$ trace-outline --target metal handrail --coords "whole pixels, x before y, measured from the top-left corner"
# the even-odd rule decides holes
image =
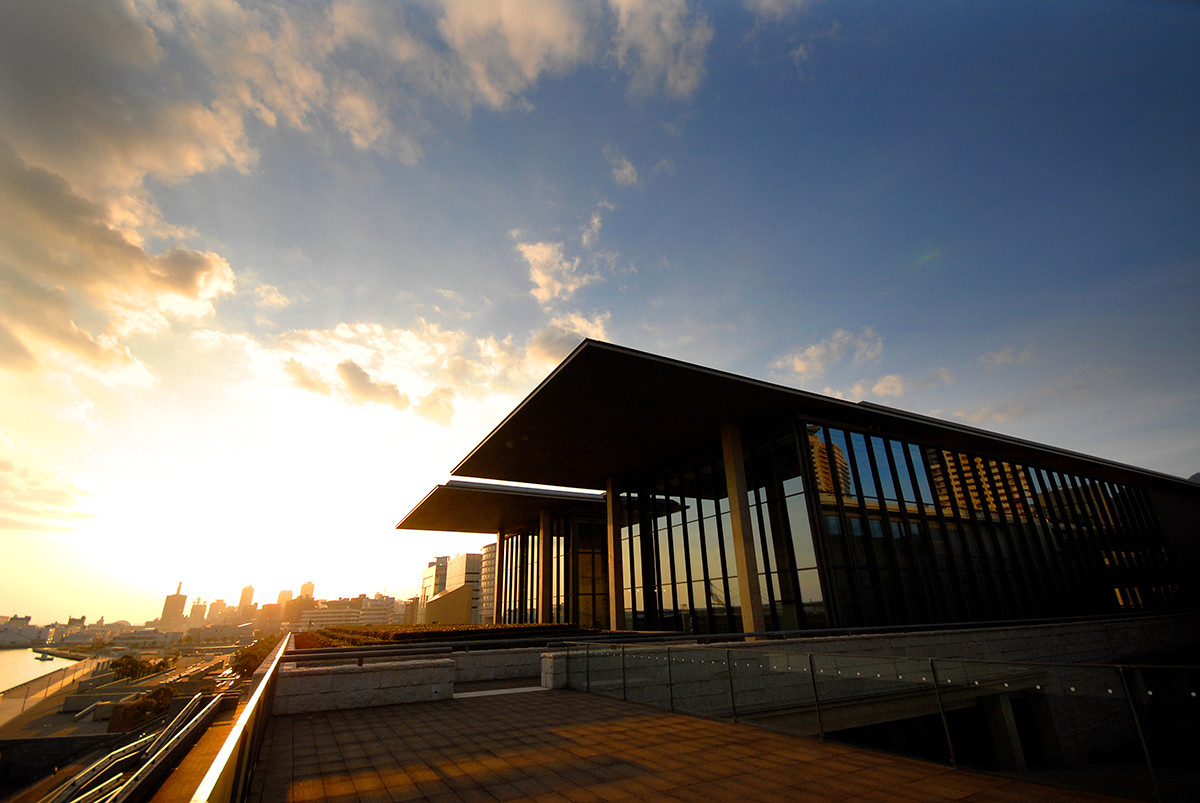
[[[191,803],[227,803],[241,800],[249,787],[249,782],[270,714],[277,674],[285,653],[292,642],[292,635],[287,633],[256,673],[261,676],[252,694],[202,781],[193,794]]]

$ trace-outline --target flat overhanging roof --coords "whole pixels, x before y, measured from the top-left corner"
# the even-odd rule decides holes
[[[437,486],[409,513],[396,525],[396,529],[496,534],[503,530],[507,531],[538,522],[541,510],[553,513],[583,506],[594,506],[599,510],[604,500],[603,495],[595,493],[470,482],[461,480],[452,480],[446,484]]]
[[[878,431],[886,435],[1070,471],[1083,471],[1081,461],[1086,461],[1092,474],[1128,480],[1131,472],[1151,481],[1186,482],[1179,478],[870,403],[855,403],[728,373],[593,340],[585,340],[450,472],[453,476],[602,490],[610,478],[647,472],[705,450],[720,451],[720,427],[727,422],[750,425],[801,412],[807,420],[837,422],[867,432]]]

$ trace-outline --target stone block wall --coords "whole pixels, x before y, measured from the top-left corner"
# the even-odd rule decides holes
[[[452,658],[457,668],[457,682],[465,682],[520,678],[539,679],[542,671],[541,648],[520,649],[467,651],[454,653]]]
[[[457,668],[453,658],[372,663],[362,666],[350,665],[306,668],[294,667],[280,669],[274,696],[272,714],[293,714],[452,698]]]

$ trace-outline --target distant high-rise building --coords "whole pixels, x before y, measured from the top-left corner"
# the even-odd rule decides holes
[[[257,607],[253,601],[254,591],[253,586],[245,586],[241,592],[238,609],[238,618],[244,622],[250,620],[255,614]]]
[[[175,594],[166,596],[160,620],[160,627],[165,630],[182,628],[184,624],[184,612],[187,600],[187,596],[180,593],[182,584],[180,583]]]
[[[188,618],[190,626],[198,627],[204,624],[207,605],[198,597],[191,606]]]
[[[470,624],[480,624],[480,583],[482,555],[478,553],[459,553],[447,563],[445,593],[461,587],[469,587],[471,591],[471,605]]]
[[[496,567],[495,563],[496,551],[496,543],[489,543],[482,548],[480,570],[480,595],[479,602],[480,622],[486,624],[494,623]]]
[[[223,619],[228,609],[227,603],[223,599],[219,599],[212,602],[208,607],[207,620],[209,622],[215,623]]]
[[[277,599],[277,605],[283,606],[293,599],[293,592],[290,590],[283,590],[279,592]]]
[[[417,623],[425,624],[425,605],[429,599],[445,590],[446,584],[446,573],[449,556],[439,556],[429,563],[423,573],[417,613]]]
[[[301,584],[300,597],[306,597],[310,599],[314,597],[315,587],[311,580]]]

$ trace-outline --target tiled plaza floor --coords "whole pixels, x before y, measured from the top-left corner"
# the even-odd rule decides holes
[[[538,690],[402,705],[272,717],[254,780],[251,799],[263,803],[282,801],[450,801],[537,800],[541,801],[680,800],[794,801],[821,800],[1101,801],[1109,798],[954,770],[944,766],[766,731],[759,728],[675,714],[638,704],[571,691]]]

